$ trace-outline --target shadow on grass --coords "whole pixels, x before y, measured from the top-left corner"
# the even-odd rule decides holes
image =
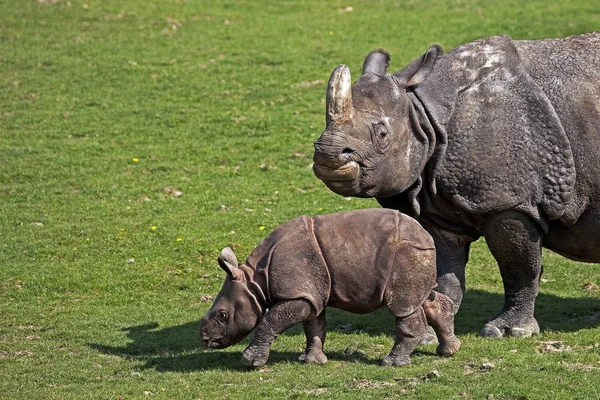
[[[117,347],[98,344],[89,344],[89,346],[103,353],[117,355],[126,359],[146,361],[144,368],[151,368],[161,371],[177,371],[181,372],[214,369],[250,371],[241,364],[241,347],[214,351],[204,350],[199,337],[199,320],[185,324],[160,329],[158,322],[122,329],[132,341],[125,346]],[[570,332],[599,325],[600,301],[593,298],[563,298],[541,293],[536,302],[536,316],[542,330]],[[381,309],[367,315],[352,314],[335,309],[327,309],[327,323],[329,332],[360,333],[374,336],[384,334],[394,337],[394,325],[393,318],[386,309]],[[457,335],[478,333],[487,320],[499,310],[503,303],[503,295],[476,290],[466,292],[461,309],[456,317],[455,330]],[[329,359],[349,362],[358,361],[365,364],[377,364],[381,361],[370,358],[361,352],[331,352],[325,351]],[[269,364],[281,362],[296,362],[300,352],[284,352],[272,350],[269,360]],[[303,336],[302,325],[298,324],[284,334]],[[435,354],[419,348],[415,354],[428,355]],[[251,339],[247,338],[241,343],[244,347]]]
[[[140,361],[145,361],[144,369],[151,368],[160,371],[176,371],[180,372],[219,369],[223,370],[248,371],[253,370],[241,364],[241,352],[250,341],[252,335],[243,340],[238,346],[219,350],[209,350],[204,348],[199,337],[199,320],[184,324],[160,329],[158,323],[154,323],[130,327],[122,329],[132,341],[125,346],[110,346],[93,343],[87,345],[92,348],[105,354],[117,355],[125,359]],[[347,354],[339,352],[326,352],[329,360],[342,360],[346,362],[358,361],[365,364],[379,364],[380,360],[369,358],[361,351],[351,351]],[[281,362],[296,362],[301,352],[283,352],[272,349],[270,353],[269,364]],[[304,336],[302,325],[298,324],[283,334],[290,336]],[[327,310],[332,314],[330,320],[342,319],[354,315],[337,310]],[[345,322],[341,326],[341,330],[355,333],[355,329],[350,330],[351,322]],[[392,324],[392,320],[389,314],[377,319]],[[430,353],[420,351],[415,353],[425,355]],[[337,331],[334,327],[329,331]]]

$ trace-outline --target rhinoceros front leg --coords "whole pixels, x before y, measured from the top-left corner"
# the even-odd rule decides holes
[[[485,325],[480,335],[485,337],[520,336],[528,336],[539,333],[539,326],[534,316],[534,306],[542,270],[541,259],[541,239],[542,233],[538,225],[525,215],[515,211],[509,211],[489,217],[484,224],[484,232],[489,249],[498,263],[503,281],[505,294],[505,300],[503,309]]]
[[[305,352],[299,357],[299,361],[317,364],[323,364],[327,362],[327,356],[322,352],[326,334],[326,324],[325,311],[324,309],[317,318],[304,322],[304,330],[307,342]]]
[[[468,259],[470,245],[473,239],[465,235],[460,235],[426,225],[423,225],[433,237],[436,248],[437,278],[438,287],[435,290],[447,296],[452,300],[453,304],[454,313],[458,312],[465,290],[465,269]]]
[[[311,310],[310,304],[306,301],[301,299],[281,302],[272,307],[259,323],[256,329],[253,339],[242,355],[242,362],[246,365],[256,367],[260,367],[266,364],[269,356],[270,346],[277,337],[286,330],[296,324],[305,320],[310,316]]]

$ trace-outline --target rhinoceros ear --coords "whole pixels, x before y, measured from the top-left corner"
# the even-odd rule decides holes
[[[363,66],[362,75],[369,73],[373,73],[377,75],[384,75],[389,65],[390,59],[390,55],[385,50],[381,49],[377,49],[369,53],[364,62]]]
[[[426,78],[432,70],[437,60],[437,58],[443,54],[442,48],[438,45],[432,45],[424,55],[416,59],[403,69],[395,74],[394,76],[401,87],[407,87],[418,84]]]
[[[233,251],[230,247],[226,247],[222,249],[221,254],[218,258],[218,262],[221,268],[233,279],[239,279],[240,275],[242,272],[238,267],[238,262],[236,257]]]

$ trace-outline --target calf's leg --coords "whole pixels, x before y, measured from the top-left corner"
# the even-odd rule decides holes
[[[428,323],[434,330],[438,338],[439,344],[436,351],[439,355],[445,356],[449,356],[455,353],[460,348],[461,344],[460,340],[454,335],[454,305],[451,299],[446,295],[432,291],[430,297],[424,302],[423,307]]]
[[[256,367],[260,367],[267,363],[272,342],[283,332],[297,323],[304,321],[310,316],[311,310],[310,304],[304,300],[290,300],[278,303],[273,307],[269,311],[258,324],[253,339],[249,345],[244,351],[242,357],[242,362],[246,365]]]
[[[435,243],[436,249],[437,281],[438,286],[435,291],[445,294],[452,300],[454,314],[459,311],[465,289],[465,267],[468,261],[469,249],[473,238],[463,235],[459,235],[451,233],[427,224],[423,223],[423,225],[433,237]],[[436,335],[430,326],[427,333],[422,339],[421,344],[432,344],[437,343]]]
[[[395,343],[390,354],[383,359],[382,366],[386,366],[390,365],[399,366],[410,364],[410,355],[419,343],[426,330],[426,318],[423,308],[419,307],[414,313],[404,317],[396,317],[396,338]]]
[[[327,362],[327,356],[322,352],[326,334],[326,326],[325,309],[316,317],[318,318],[303,322],[304,330],[307,342],[305,352],[299,357],[299,361],[317,364],[323,364]]]

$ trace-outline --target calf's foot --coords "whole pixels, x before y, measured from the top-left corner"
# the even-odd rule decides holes
[[[441,356],[451,356],[459,350],[461,346],[461,342],[455,335],[445,340],[439,344],[436,350],[436,353]]]
[[[265,365],[268,360],[270,351],[268,347],[265,349],[258,348],[251,345],[245,349],[242,355],[242,364],[253,367],[261,367]]]

